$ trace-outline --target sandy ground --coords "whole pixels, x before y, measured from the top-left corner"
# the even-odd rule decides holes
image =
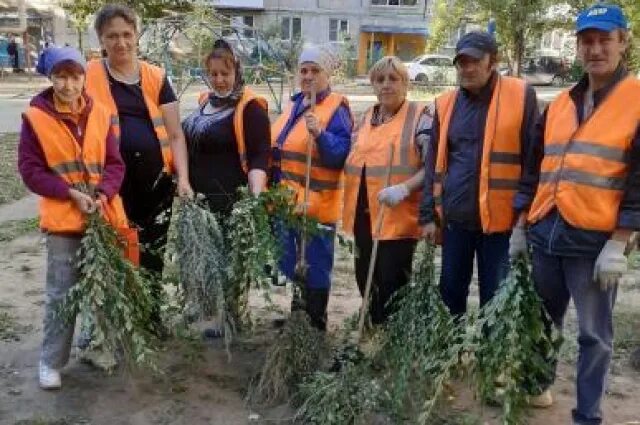
[[[18,324],[18,339],[0,342],[0,424],[172,424],[208,424],[225,425],[287,423],[293,412],[283,405],[267,411],[253,410],[245,404],[244,397],[248,382],[258,368],[274,332],[267,326],[274,313],[266,310],[260,297],[252,297],[253,312],[258,319],[257,332],[248,339],[240,340],[234,346],[230,363],[220,342],[190,343],[186,340],[174,340],[163,348],[161,366],[164,377],[134,376],[119,371],[109,376],[73,358],[63,372],[63,390],[46,393],[37,387],[37,364],[41,333],[45,251],[40,235],[33,233],[17,239],[2,247],[0,254],[0,311],[14,316]],[[626,359],[620,358],[615,361],[605,405],[606,424],[640,424],[640,375],[629,368]],[[341,250],[337,255],[334,289],[330,304],[331,326],[335,327],[358,308],[360,300],[352,276],[351,257]],[[574,403],[573,366],[564,363],[560,369],[558,381],[553,389],[558,401],[551,409],[532,412],[531,425],[557,425],[570,423],[569,412]],[[479,409],[468,392],[460,391],[453,403],[456,410],[469,411],[483,419],[481,423],[499,424],[499,411],[489,408]],[[621,294],[619,308],[626,310],[640,306],[635,288],[633,292]],[[274,298],[277,304],[286,305],[287,295],[281,291]]]

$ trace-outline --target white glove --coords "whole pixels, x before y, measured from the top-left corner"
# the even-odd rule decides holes
[[[606,290],[616,285],[620,277],[627,271],[628,267],[627,259],[624,254],[626,246],[626,242],[609,239],[606,243],[596,260],[594,270],[593,279],[598,282],[602,289]]]
[[[378,193],[378,201],[390,207],[393,207],[397,205],[409,196],[410,192],[408,188],[405,184],[399,184],[385,188]]]
[[[526,230],[524,226],[515,226],[512,231],[509,242],[509,255],[512,259],[522,254],[526,254],[527,248]]]

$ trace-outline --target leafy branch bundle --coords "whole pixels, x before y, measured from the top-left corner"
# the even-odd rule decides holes
[[[318,368],[318,365],[328,350],[324,334],[312,326],[304,311],[294,311],[271,346],[267,353],[264,365],[250,391],[249,399],[253,402],[267,405],[285,401],[295,392],[299,383]]]
[[[247,312],[248,292],[251,284],[260,289],[265,289],[264,295],[268,297],[269,289],[265,265],[276,267],[281,254],[281,245],[278,239],[277,231],[274,233],[274,224],[301,231],[304,227],[308,234],[313,235],[319,232],[317,221],[308,219],[304,222],[296,210],[291,191],[285,186],[281,185],[272,188],[256,197],[250,194],[246,188],[241,191],[241,199],[235,203],[228,224],[228,232],[227,236],[229,257],[227,298],[231,313],[239,322],[248,322]]]
[[[350,361],[340,362],[340,368],[332,373],[317,372],[301,384],[299,395],[302,405],[297,414],[312,423],[356,424],[365,419],[367,413],[388,411],[399,420],[423,424],[432,423],[432,413],[458,363],[462,346],[462,331],[441,300],[435,277],[434,255],[435,247],[421,243],[417,250],[411,282],[395,296],[393,302],[394,310],[383,334],[382,346],[375,354],[373,359],[365,357],[359,351],[353,355]],[[418,418],[407,418],[417,411]]]
[[[129,366],[135,365],[148,366],[155,370],[155,339],[149,318],[152,311],[154,301],[151,292],[151,283],[148,277],[144,275],[129,261],[123,257],[121,242],[115,229],[97,212],[87,216],[87,226],[78,254],[78,264],[79,276],[77,284],[72,287],[62,304],[58,314],[70,321],[74,319],[78,311],[86,311],[93,315],[95,323],[95,340],[104,342],[106,350],[114,352],[120,347],[123,351],[125,364]]]
[[[409,412],[419,411],[417,423],[424,424],[429,423],[435,407],[446,389],[447,383],[455,371],[463,348],[461,327],[449,312],[442,301],[435,276],[435,267],[434,262],[435,246],[421,242],[418,246],[414,263],[414,269],[410,283],[397,294],[393,301],[395,309],[387,325],[386,341],[381,351],[386,367],[391,409],[398,418]],[[410,405],[418,401],[420,406]]]
[[[202,319],[217,315],[225,326],[225,341],[228,345],[231,333],[226,317],[227,312],[224,289],[227,281],[226,271],[225,244],[223,233],[214,214],[196,201],[190,200],[180,200],[175,219],[175,243],[174,247],[178,265],[180,282],[186,304],[197,309],[198,316]]]
[[[544,328],[551,323],[545,313],[540,299],[535,291],[528,261],[523,255],[513,261],[507,279],[503,281],[495,297],[480,310],[480,316],[475,325],[470,344],[474,345],[475,361],[472,373],[478,395],[484,402],[496,397],[496,383],[501,381],[503,386],[500,397],[503,407],[503,421],[505,425],[521,424],[526,409],[527,395],[541,393],[540,383],[549,379],[549,374],[553,374],[551,363],[560,346],[560,338],[555,334],[549,336]]]
[[[272,229],[270,213],[266,201],[267,195],[256,197],[243,190],[240,200],[235,203],[230,217],[228,221],[228,265],[227,298],[230,310],[234,318],[239,323],[248,323],[248,293],[252,283],[260,289],[266,277],[265,266],[275,264],[279,255],[279,245]]]
[[[379,412],[381,406],[386,405],[388,395],[382,383],[376,375],[369,360],[361,359],[361,361],[346,363],[339,371],[331,372],[317,371],[308,377],[299,385],[297,397],[301,404],[296,414],[296,419],[303,419],[305,423],[317,425],[342,425],[349,424],[354,425],[370,423],[367,419]]]

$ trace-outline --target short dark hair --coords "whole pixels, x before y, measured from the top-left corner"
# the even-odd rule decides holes
[[[65,60],[56,64],[52,69],[50,73],[52,75],[57,75],[63,73],[74,75],[81,75],[85,74],[85,69],[78,63],[72,60]]]
[[[96,14],[94,27],[98,37],[100,37],[104,28],[112,19],[120,17],[128,24],[132,26],[137,33],[138,29],[137,14],[128,5],[120,4],[105,4]]]

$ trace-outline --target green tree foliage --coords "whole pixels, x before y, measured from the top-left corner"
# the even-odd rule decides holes
[[[524,53],[527,40],[540,35],[547,20],[546,13],[548,9],[554,2],[549,0],[439,0],[437,6],[434,27],[434,42],[430,43],[429,47],[434,50],[440,47],[453,29],[458,28],[464,21],[482,24],[485,28],[490,18],[495,19],[497,30],[497,38],[501,46],[503,57],[512,65],[516,75],[520,74],[520,66]]]
[[[520,75],[520,66],[527,45],[540,37],[544,31],[558,27],[573,28],[577,12],[595,2],[591,0],[570,0],[566,2],[568,13],[557,14],[549,13],[553,7],[560,3],[550,0],[437,0],[433,25],[433,31],[428,46],[429,51],[435,51],[444,44],[453,30],[458,28],[465,22],[477,23],[485,27],[491,18],[496,19],[497,37],[504,60],[510,64],[516,75]],[[640,33],[640,3],[636,0],[614,0],[610,2],[621,5],[629,18],[631,32]],[[640,66],[638,42],[632,43],[630,62],[635,67]]]
[[[89,25],[91,16],[103,6],[113,2],[105,0],[60,0],[60,5],[66,12],[78,34],[78,40],[79,48],[82,49],[82,35]],[[117,2],[129,6],[137,12],[143,22],[161,17],[172,11],[187,11],[191,9],[191,3],[186,0],[125,0]]]

